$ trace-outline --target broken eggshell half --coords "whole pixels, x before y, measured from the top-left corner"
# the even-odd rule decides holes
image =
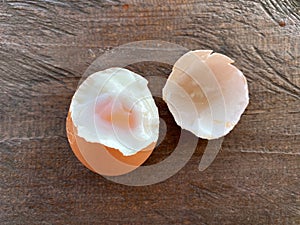
[[[120,68],[111,68],[106,70],[95,73],[91,75],[79,86],[72,99],[66,123],[67,133],[70,145],[77,158],[87,167],[91,170],[102,175],[115,176],[127,173],[135,169],[143,163],[151,154],[158,138],[159,124],[159,119],[158,110],[150,91],[147,86],[148,81],[140,75],[126,69]]]
[[[242,72],[234,66],[231,65],[234,61],[228,57],[218,53],[214,53],[210,50],[198,50],[188,52],[178,59],[174,65],[171,73],[163,89],[163,98],[178,125],[187,130],[193,133],[198,137],[211,140],[219,138],[229,133],[239,121],[242,114],[246,108],[249,101],[247,81]]]

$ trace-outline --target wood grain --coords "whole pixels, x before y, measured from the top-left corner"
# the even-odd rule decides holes
[[[0,4],[0,91],[1,95],[0,120],[1,187],[0,224],[7,224],[300,224],[300,22],[300,4],[298,0],[246,0],[234,1],[202,0],[132,1],[112,0],[69,1],[47,0],[3,0]],[[85,169],[72,153],[67,141],[65,131],[65,120],[71,98],[83,73],[95,58],[111,48],[129,42],[150,39],[170,41],[192,49],[210,49],[227,55],[236,61],[235,65],[243,71],[249,82],[251,101],[240,123],[225,139],[222,150],[209,168],[200,174],[197,168],[207,142],[199,139],[198,147],[190,162],[177,174],[163,183],[144,187],[129,187],[113,183]],[[149,159],[148,164],[158,162],[172,152],[172,148],[178,134],[178,128],[165,108],[166,116],[171,132],[161,149]],[[133,65],[132,69],[146,76],[156,74],[167,77],[171,66],[145,63]]]

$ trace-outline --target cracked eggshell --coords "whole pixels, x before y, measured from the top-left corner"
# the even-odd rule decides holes
[[[234,61],[228,57],[218,53],[214,53],[210,50],[198,50],[191,51],[182,56],[175,64],[171,73],[163,90],[163,98],[178,125],[185,129],[190,131],[199,137],[206,139],[215,139],[224,136],[230,132],[238,122],[242,114],[246,108],[249,102],[248,89],[246,78],[239,69],[232,65]]]
[[[79,160],[87,167],[93,171],[103,175],[119,175],[127,173],[133,170],[143,163],[150,155],[154,148],[158,138],[159,124],[158,110],[154,102],[154,100],[147,86],[147,80],[141,76],[128,70],[121,68],[111,68],[91,75],[79,86],[72,99],[66,124],[68,138],[73,151]]]
[[[144,149],[131,156],[124,156],[119,150],[108,147],[99,143],[94,143],[88,142],[77,134],[77,130],[72,120],[70,112],[69,111],[66,123],[66,127],[67,135],[71,148],[75,155],[82,164],[92,171],[99,174],[109,176],[116,176],[125,174],[130,172],[139,167],[151,154],[155,146],[155,142]]]

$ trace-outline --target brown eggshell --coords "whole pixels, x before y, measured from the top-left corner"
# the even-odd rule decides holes
[[[110,148],[99,143],[91,143],[82,138],[77,135],[77,130],[73,123],[70,111],[66,121],[66,126],[67,136],[71,147],[78,160],[89,169],[94,172],[102,175],[111,176],[116,176],[125,174],[130,172],[137,168],[146,161],[152,152],[155,147],[155,143],[150,144],[149,146],[133,155],[129,156],[124,156],[120,151],[116,149]]]

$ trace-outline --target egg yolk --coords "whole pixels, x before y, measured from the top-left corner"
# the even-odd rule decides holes
[[[133,110],[135,109],[130,109],[124,105],[121,101],[121,100],[116,99],[108,98],[106,99],[98,102],[96,106],[96,115],[98,116],[104,121],[108,123],[113,125],[115,127],[123,129],[129,129],[127,128],[134,129],[137,125],[137,113]]]

